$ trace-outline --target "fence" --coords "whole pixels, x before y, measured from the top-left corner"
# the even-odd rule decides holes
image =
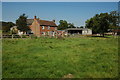
[[[16,38],[36,38],[36,36],[32,34],[30,34],[24,35],[26,34],[22,35],[12,34],[13,35],[3,34],[4,35],[0,35],[1,40],[3,38],[13,38],[11,39]],[[53,35],[55,36],[47,35],[42,35],[39,37],[46,37],[55,38],[64,37],[66,36],[58,35]]]
[[[32,34],[20,35],[14,34],[10,35],[6,34],[1,35],[3,34],[0,34],[0,39],[5,38],[13,38],[11,39],[16,38],[24,38],[22,39],[27,38],[36,38],[36,36]],[[93,34],[91,35],[70,35],[64,36],[66,35],[61,35],[49,36],[45,35],[47,36],[43,35],[39,36],[41,37],[44,37],[57,38],[70,37],[88,37],[95,36],[99,36],[101,35]]]
[[[13,38],[11,39],[16,38],[31,38],[33,36],[31,35],[15,35],[17,34],[8,35],[2,34],[4,35],[0,35],[0,38]]]

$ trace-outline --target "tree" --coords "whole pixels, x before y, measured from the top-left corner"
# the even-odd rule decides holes
[[[68,28],[68,24],[66,20],[60,20],[59,22],[60,24],[58,26],[58,30],[63,30]]]
[[[112,21],[111,17],[112,19],[111,15],[110,15],[107,13],[99,13],[101,14],[97,14],[93,17],[86,21],[86,26],[87,28],[91,28],[93,31],[93,33],[99,33],[103,35],[104,37],[104,33],[108,31],[106,30],[108,30],[111,23],[111,19]]]
[[[16,25],[12,22],[2,22],[2,29],[3,33],[9,33],[11,27],[15,26]]]
[[[18,30],[25,32],[29,30],[29,27],[27,25],[27,16],[24,15],[26,14],[21,14],[23,15],[20,15],[18,19],[17,18],[16,23]]]
[[[68,28],[75,28],[74,24],[72,23],[68,23]]]
[[[80,28],[85,28],[82,26],[80,26]]]
[[[120,18],[118,11],[111,11],[110,14],[111,19],[110,17],[111,21],[111,23],[110,28],[115,29],[117,29],[119,25],[120,21],[119,20],[119,16]]]

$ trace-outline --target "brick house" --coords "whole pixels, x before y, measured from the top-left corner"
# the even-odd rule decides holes
[[[37,36],[38,37],[42,36],[42,35],[46,36],[44,35],[49,36],[55,36],[55,35],[57,32],[57,25],[55,24],[55,20],[51,21],[44,20],[40,20],[38,17],[37,19],[35,15],[34,18],[35,19],[27,19],[27,24],[30,28],[30,31],[26,32],[29,34],[33,34]]]
[[[115,29],[113,30],[112,30],[114,35],[120,35],[120,29]]]

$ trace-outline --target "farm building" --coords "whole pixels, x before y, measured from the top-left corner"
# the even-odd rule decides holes
[[[112,30],[115,35],[120,35],[120,29],[115,29],[113,30]]]
[[[92,34],[92,30],[87,28],[69,28],[65,30],[68,34],[76,34],[87,35],[91,35]]]
[[[22,35],[23,33],[26,34],[26,31],[25,33],[22,31],[18,30],[17,26],[14,26],[10,28],[11,33],[14,34]]]
[[[20,35],[27,34],[27,32],[25,32],[18,30],[18,27],[16,26],[14,26],[10,28],[10,30],[12,34],[16,34]]]
[[[63,30],[57,30],[57,25],[55,24],[55,20],[52,21],[42,20],[41,19],[36,17],[35,15],[34,18],[35,19],[27,19],[27,25],[30,29],[30,30],[26,32],[22,32],[19,30],[17,30],[17,34],[19,35],[26,34],[33,34],[37,36],[37,37],[44,36],[54,36],[52,37],[57,36],[67,36],[69,34],[76,34],[87,35],[91,35],[92,34],[92,30],[87,28],[70,28]],[[13,30],[14,30],[14,27],[16,30],[17,26],[14,26],[10,29]]]
[[[44,20],[40,20],[38,17],[37,19],[35,15],[34,18],[35,19],[27,19],[27,25],[30,27],[30,31],[27,32],[27,34],[34,34],[39,37],[43,35],[49,35],[54,36],[55,34],[56,32],[57,34],[57,25],[55,24],[55,20],[51,21]]]

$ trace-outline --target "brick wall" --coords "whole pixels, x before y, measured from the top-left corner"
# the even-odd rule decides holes
[[[55,32],[57,27],[54,27],[44,26],[44,29],[43,26],[40,26],[40,31],[42,36],[43,34],[45,35],[49,35],[49,33],[54,31]],[[46,34],[44,34],[44,33],[45,33]]]
[[[41,27],[40,25],[35,18],[34,21],[31,26],[32,27],[30,27],[32,31],[36,36],[40,37],[42,35],[48,35],[50,31],[51,32],[54,31],[54,33],[57,29],[57,27],[44,26],[44,29],[42,25]]]
[[[39,37],[40,35],[40,28],[39,24],[35,18],[34,21],[31,26],[31,29],[34,34]]]

